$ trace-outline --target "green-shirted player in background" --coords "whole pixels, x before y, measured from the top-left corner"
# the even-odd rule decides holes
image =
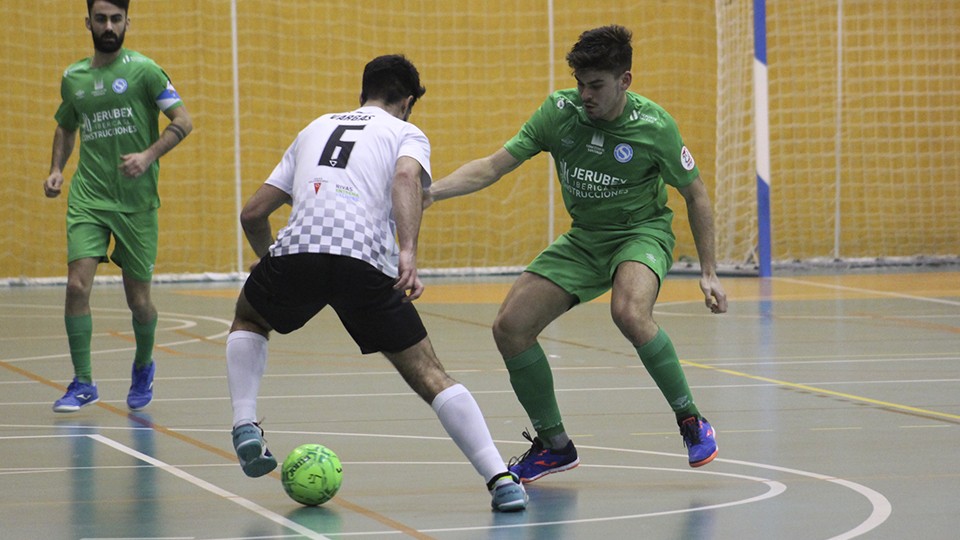
[[[661,283],[671,266],[675,239],[671,225],[673,212],[667,207],[667,184],[675,188],[684,196],[701,267],[700,285],[708,308],[716,314],[727,311],[727,299],[716,273],[713,218],[710,200],[692,156],[683,143],[674,119],[660,106],[630,90],[632,54],[630,31],[621,26],[606,26],[584,32],[567,56],[578,88],[554,92],[506,145],[487,157],[471,161],[434,184],[425,196],[425,204],[474,192],[492,184],[541,151],[550,152],[556,165],[565,205],[572,218],[572,228],[547,247],[518,278],[500,308],[492,331],[508,370],[512,387],[536,430],[535,438],[524,432],[533,445],[522,457],[511,461],[510,470],[526,482],[579,465],[575,447],[565,431],[557,403],[550,364],[536,338],[546,326],[574,306],[589,301],[612,289],[611,311],[614,322],[634,348],[674,412],[693,468],[707,464],[718,454],[713,429],[698,411],[670,337],[653,320],[653,309]]]
[[[107,250],[112,235],[116,245],[109,257],[122,268],[124,290],[131,313],[136,347],[127,407],[139,411],[152,400],[155,366],[152,357],[158,313],[151,300],[150,289],[158,242],[158,159],[182,141],[192,130],[192,120],[165,72],[152,60],[122,46],[128,25],[129,0],[88,0],[86,24],[92,35],[95,54],[66,68],[61,83],[62,102],[56,113],[57,128],[54,135],[50,173],[43,186],[46,197],[59,197],[64,181],[62,171],[73,150],[79,131],[81,140],[78,165],[69,190],[66,219],[68,271],[65,306],[65,323],[75,376],[64,396],[53,404],[55,412],[73,412],[100,399],[91,369],[92,322],[89,301],[98,263],[107,261]],[[161,111],[171,120],[161,134],[157,123]]]

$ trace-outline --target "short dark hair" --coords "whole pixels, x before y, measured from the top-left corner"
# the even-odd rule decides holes
[[[566,57],[569,67],[575,72],[588,69],[610,72],[619,75],[631,69],[632,61],[631,31],[621,25],[608,25],[583,32]]]
[[[403,55],[383,55],[373,59],[364,68],[360,100],[362,104],[371,99],[379,99],[388,104],[396,103],[410,96],[415,97],[410,107],[427,91],[420,83],[419,73],[415,66]]]
[[[121,9],[126,13],[128,12],[129,8],[129,0],[104,0]],[[87,0],[88,14],[89,15],[92,9],[92,6],[96,0]]]

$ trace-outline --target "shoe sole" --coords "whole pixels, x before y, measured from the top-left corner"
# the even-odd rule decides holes
[[[132,411],[139,411],[147,407],[152,401],[152,395],[147,401],[147,402],[142,404],[138,406],[132,405],[128,400],[127,404],[128,408]]]
[[[277,462],[275,458],[265,456],[263,446],[258,439],[252,439],[242,443],[235,449],[242,468],[245,474],[250,477],[260,477],[274,470],[277,466]]]
[[[53,411],[60,413],[68,413],[75,412],[82,408],[93,404],[98,402],[100,398],[97,398],[88,402],[78,406],[54,406]]]
[[[498,503],[494,502],[492,506],[495,511],[504,512],[513,512],[523,510],[525,509],[528,503],[528,498],[525,492],[517,490],[519,491],[520,498],[515,500]],[[510,495],[517,495],[512,489]]]
[[[522,500],[520,501],[515,501],[508,504],[500,504],[493,510],[500,512],[513,512],[525,510],[527,502]]]
[[[717,457],[718,453],[718,449],[714,449],[716,450],[708,457],[702,460],[695,462],[690,462],[689,465],[694,468],[700,467],[710,463]]]
[[[531,483],[547,475],[567,471],[577,467],[580,462],[579,457],[576,460],[570,463],[550,469],[530,478],[520,478],[521,483],[528,484],[526,483]]]
[[[241,465],[244,472],[248,477],[256,478],[267,474],[273,471],[278,465],[276,460],[271,458],[259,458]]]

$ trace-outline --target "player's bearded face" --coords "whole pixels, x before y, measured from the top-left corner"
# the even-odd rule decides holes
[[[118,34],[114,29],[108,29],[103,31],[98,35],[95,30],[91,29],[91,31],[94,47],[97,51],[105,53],[114,53],[122,47],[125,35],[125,29],[121,29]]]

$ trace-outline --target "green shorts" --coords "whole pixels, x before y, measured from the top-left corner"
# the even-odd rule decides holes
[[[128,213],[81,208],[69,204],[66,219],[67,241],[67,263],[83,258],[99,258],[101,262],[106,262],[111,235],[116,243],[109,259],[122,268],[125,275],[139,281],[151,281],[158,251],[158,211],[154,209],[142,212]]]
[[[556,240],[535,258],[526,269],[553,282],[578,299],[579,303],[589,302],[608,291],[612,287],[613,277],[619,264],[626,261],[636,261],[650,268],[658,277],[661,284],[672,265],[672,256],[675,239],[672,234],[657,230],[603,231],[589,231],[578,228],[573,228]]]

